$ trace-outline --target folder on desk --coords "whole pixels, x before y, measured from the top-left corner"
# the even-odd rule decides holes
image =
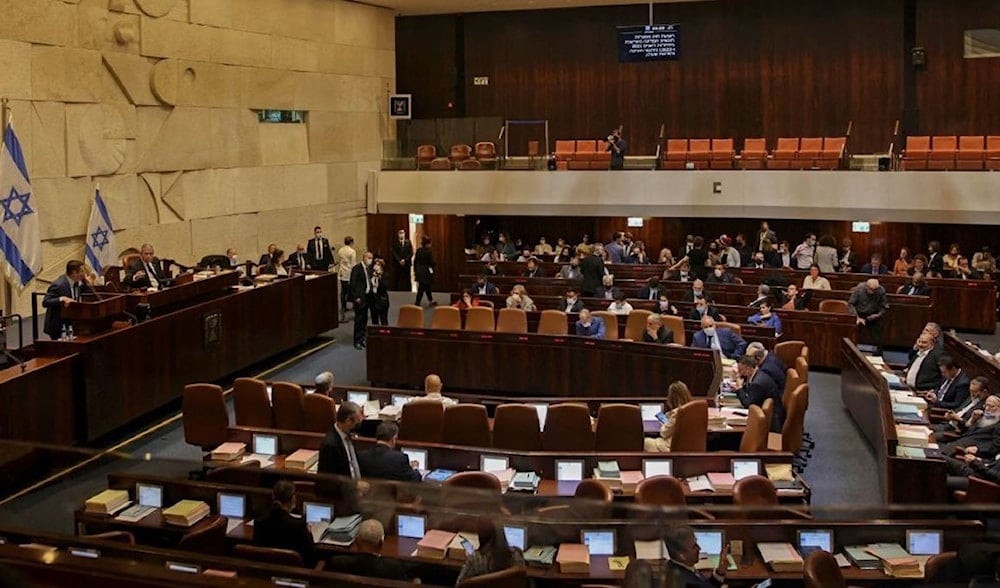
[[[801,572],[803,568],[803,560],[800,555],[790,543],[784,542],[778,542],[770,543],[766,542],[757,544],[758,549],[764,562],[769,566],[772,571],[780,573],[785,572]]]
[[[557,548],[553,546],[530,546],[523,554],[524,561],[529,565],[547,567],[553,565],[557,552]]]
[[[127,490],[114,490],[108,489],[90,498],[85,501],[85,512],[99,514],[112,514],[123,508],[129,504],[129,495]]]
[[[635,470],[631,471],[621,471],[621,484],[623,492],[631,494],[634,493],[638,484],[644,480],[644,476],[642,471]]]
[[[210,508],[205,502],[193,500],[181,500],[169,508],[165,509],[162,514],[165,523],[175,525],[189,527],[193,525],[210,514]]]
[[[444,560],[447,554],[448,548],[452,541],[456,537],[456,533],[440,530],[430,530],[425,535],[417,544],[417,556],[431,559]]]
[[[685,479],[691,492],[706,491],[714,492],[715,489],[707,475],[701,475],[688,478]]]
[[[928,447],[932,445],[933,435],[933,431],[926,426],[920,425],[896,424],[896,435],[899,444],[914,447]]]
[[[246,444],[238,442],[228,442],[220,445],[211,451],[210,458],[217,461],[232,461],[242,456],[246,450]]]
[[[792,465],[788,463],[770,463],[764,465],[767,478],[773,482],[790,482],[794,480]]]
[[[307,470],[317,463],[318,459],[318,451],[307,449],[300,449],[285,458],[284,466],[286,469],[303,470]]]
[[[586,546],[582,544],[574,544],[566,543],[560,545],[555,561],[559,564],[560,573],[583,574],[589,574],[590,570],[590,555]]]

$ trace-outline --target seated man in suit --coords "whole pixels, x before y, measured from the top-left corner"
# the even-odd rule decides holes
[[[759,308],[760,304],[764,302],[769,300],[770,296],[770,287],[766,284],[760,284],[757,290],[757,294],[755,298],[752,302],[748,304],[748,307],[753,308]]]
[[[357,512],[357,493],[365,494],[369,489],[368,483],[360,480],[360,469],[352,439],[353,433],[364,419],[363,410],[358,404],[345,400],[338,408],[334,425],[325,437],[320,446],[317,470],[318,474],[328,474],[335,477],[321,477],[317,482],[317,493],[341,501],[341,505],[335,505],[339,516]]]
[[[762,343],[754,341],[747,346],[746,354],[754,358],[757,362],[759,369],[770,377],[774,381],[777,386],[779,391],[783,393],[787,379],[787,367],[777,355],[768,351]]]
[[[752,405],[762,406],[765,400],[769,398],[773,400],[773,415],[770,427],[771,432],[780,433],[784,424],[785,410],[782,404],[782,392],[772,378],[759,368],[755,359],[749,356],[741,356],[737,364],[737,370],[743,385],[736,392],[743,408],[748,408]]]
[[[366,519],[360,523],[354,543],[354,549],[352,553],[343,555],[335,555],[330,560],[330,566],[332,570],[343,573],[347,573],[359,576],[392,580],[411,581],[411,577],[406,565],[402,561],[390,557],[382,558],[381,553],[385,537],[385,532],[381,523],[374,519]]]
[[[973,411],[972,416],[966,421],[967,430],[958,438],[950,442],[939,446],[941,454],[946,456],[953,453],[960,459],[965,455],[971,454],[986,459],[995,458],[1000,450],[1000,397],[993,395],[989,395],[984,402],[982,410]]]
[[[700,279],[695,279],[692,284],[692,288],[686,291],[682,300],[685,302],[695,302],[698,298],[702,298],[706,296],[704,286],[704,282]]]
[[[692,528],[686,524],[676,524],[666,528],[663,535],[663,541],[669,554],[670,566],[675,575],[673,585],[682,588],[711,588],[723,586],[728,568],[729,544],[725,544],[719,559],[719,563],[710,578],[705,578],[695,567],[699,560],[701,550],[698,544]]]
[[[753,269],[764,269],[772,267],[766,260],[763,252],[759,251],[754,253],[747,266],[746,267]]]
[[[147,288],[156,289],[166,285],[167,277],[163,274],[159,259],[154,256],[154,250],[151,244],[146,243],[140,247],[140,257],[133,261],[126,269],[124,284],[132,289]]]
[[[558,309],[568,313],[578,313],[584,310],[584,304],[578,297],[578,292],[575,287],[568,288],[563,302],[559,305]]]
[[[371,478],[409,482],[420,482],[421,474],[415,470],[405,454],[396,450],[399,428],[395,422],[389,421],[383,421],[378,426],[376,432],[376,446],[357,454],[361,473],[366,478]]]
[[[443,383],[439,375],[432,373],[426,376],[424,382],[424,396],[414,399],[421,401],[434,401],[443,403],[445,406],[457,404],[457,400],[442,395]]]
[[[718,349],[724,358],[737,359],[743,355],[747,346],[747,342],[730,328],[725,327],[717,328],[714,319],[710,316],[702,316],[701,321],[701,330],[693,335],[692,347],[708,349]]]
[[[297,502],[294,486],[290,480],[278,480],[273,489],[273,502],[270,510],[254,520],[253,544],[263,547],[292,550],[300,554],[305,565],[310,568],[315,561],[313,538],[305,519],[291,512]]]
[[[595,294],[596,297],[606,300],[615,300],[620,292],[618,288],[613,285],[614,276],[609,274],[602,277],[602,286],[598,287]]]
[[[970,396],[962,405],[945,413],[941,422],[931,425],[936,441],[940,443],[947,440],[947,434],[962,434],[972,425],[971,418],[976,411],[982,411],[986,399],[989,395],[989,380],[981,375],[972,379],[970,383]]]
[[[695,275],[690,270],[690,266],[689,262],[685,261],[680,263],[679,267],[675,270],[668,268],[664,270],[662,277],[665,280],[673,280],[686,283],[695,279]]]
[[[655,276],[649,278],[644,286],[640,289],[638,298],[644,300],[657,300],[660,295],[660,280]]]
[[[93,291],[85,276],[84,262],[72,260],[66,263],[66,272],[54,280],[49,286],[43,299],[42,304],[46,311],[44,331],[51,339],[56,340],[61,339],[63,327],[68,323],[62,320],[62,308],[73,302],[79,302],[83,293],[92,293]]]
[[[899,294],[921,296],[931,296],[931,288],[925,284],[924,274],[916,271],[912,276],[910,283],[899,287],[896,292]]]
[[[942,377],[938,362],[942,354],[934,345],[934,339],[929,333],[923,332],[918,337],[914,347],[915,353],[911,358],[903,373],[904,380],[911,389],[923,391],[935,390],[940,386]]]
[[[499,289],[493,283],[489,282],[485,273],[477,274],[476,281],[471,288],[472,293],[475,295],[494,295],[499,294]]]
[[[968,258],[964,256],[959,256],[956,267],[952,271],[952,277],[958,279],[969,280],[982,279],[984,274],[970,267]]]
[[[287,269],[291,270],[293,269],[303,271],[310,269],[309,255],[305,252],[305,245],[302,243],[298,243],[294,252],[290,255],[285,263]]]
[[[870,262],[862,266],[860,273],[872,275],[883,275],[888,273],[888,267],[882,263],[882,259],[881,254],[875,253],[870,257]]]
[[[579,268],[579,258],[574,256],[570,258],[569,263],[562,266],[557,276],[556,277],[561,279],[576,280],[582,279],[582,274]]]
[[[713,272],[707,277],[707,282],[710,283],[729,284],[734,282],[734,277],[728,270],[725,264],[719,262],[715,264]]]
[[[575,332],[577,336],[599,339],[604,339],[606,335],[606,328],[603,319],[599,317],[593,317],[588,309],[582,309],[579,313],[579,319],[575,324]]]
[[[645,327],[643,334],[642,341],[648,343],[669,344],[674,342],[673,337],[673,331],[666,328],[660,315],[655,313],[647,316]]]
[[[536,278],[545,277],[545,273],[540,267],[536,258],[531,257],[527,260],[525,269],[522,273],[522,277],[531,278]]]
[[[717,321],[722,321],[722,317],[712,303],[707,299],[703,297],[697,299],[694,306],[691,310],[687,317],[688,320],[700,321],[704,316],[708,316]]]
[[[960,367],[956,365],[952,357],[943,354],[937,362],[942,378],[942,382],[936,391],[925,392],[925,398],[929,404],[938,408],[954,409],[963,404],[968,398],[970,394],[970,383],[969,378]]]

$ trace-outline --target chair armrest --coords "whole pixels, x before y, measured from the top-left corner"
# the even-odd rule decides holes
[[[324,560],[319,560],[312,570],[317,571],[324,571],[326,566],[326,561]]]

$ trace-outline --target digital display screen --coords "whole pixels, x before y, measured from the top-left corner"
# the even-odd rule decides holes
[[[584,462],[581,460],[556,460],[556,477],[557,481],[581,481],[583,477]]]
[[[582,543],[587,546],[588,552],[592,555],[605,555],[610,556],[615,554],[615,533],[611,530],[587,530],[582,532]]]
[[[820,550],[833,554],[833,532],[829,530],[811,529],[813,530],[800,530],[798,533],[798,540],[800,552],[804,555],[807,555],[813,551]]]
[[[367,402],[369,398],[369,394],[366,392],[359,392],[347,391],[347,397],[348,401],[353,402],[361,406],[363,406]]]
[[[519,549],[523,551],[526,549],[526,528],[517,526],[504,526],[504,532],[507,542],[510,547]]]
[[[243,519],[246,511],[245,506],[245,496],[242,494],[218,493],[218,514],[227,518],[234,519]]]
[[[640,408],[643,421],[650,421],[657,420],[657,414],[661,413],[663,407],[659,404],[640,404]]]
[[[141,483],[137,485],[137,501],[140,506],[148,506],[156,508],[162,508],[162,497],[163,491],[162,486],[157,485],[145,484]]]
[[[625,63],[676,60],[680,55],[680,31],[678,25],[648,25],[644,26],[617,27],[618,52],[619,62]]]
[[[397,533],[398,537],[415,538],[419,539],[424,537],[425,531],[425,520],[423,516],[407,515],[398,515],[397,520]]]
[[[909,530],[907,533],[907,551],[912,555],[937,555],[941,553],[942,545],[942,535],[941,531],[935,530]]]
[[[401,407],[409,402],[414,397],[407,395],[392,395],[392,404],[395,406]]]
[[[509,465],[508,458],[500,456],[485,456],[481,456],[481,471],[486,472],[501,472],[508,469]]]
[[[272,456],[277,454],[277,436],[273,435],[268,435],[254,434],[253,439],[253,453],[261,455],[267,455]]]
[[[697,530],[693,533],[700,548],[700,554],[710,557],[720,555],[722,551],[724,542],[724,533],[721,531],[701,531]]]
[[[746,477],[760,475],[760,462],[757,460],[732,460],[731,464],[732,472],[734,479],[738,481]]]
[[[306,502],[304,504],[304,514],[306,522],[310,524],[321,522],[328,522],[333,520],[333,510],[332,505]]]
[[[402,449],[402,452],[408,457],[408,461],[413,462],[417,462],[417,466],[416,469],[421,470],[427,470],[427,451],[420,449]]]
[[[655,476],[664,475],[668,476],[672,475],[672,460],[666,459],[645,459],[643,462],[643,474],[644,478],[650,478]]]

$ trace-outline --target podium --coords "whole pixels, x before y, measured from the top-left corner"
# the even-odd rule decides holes
[[[112,322],[126,311],[126,295],[106,295],[105,297],[91,301],[72,302],[62,309],[62,318],[66,320],[71,321],[76,335],[92,335],[111,330]]]

